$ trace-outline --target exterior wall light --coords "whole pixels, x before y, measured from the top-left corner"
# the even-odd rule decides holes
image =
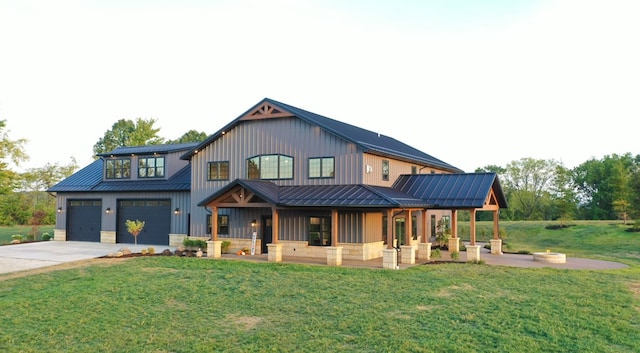
[[[105,212],[106,214],[110,214],[111,212],[111,208],[107,207],[109,208],[106,208]]]
[[[177,215],[180,213],[180,209],[179,208],[175,208],[174,210],[174,214]]]
[[[57,209],[57,213],[62,213],[62,207],[58,207]]]
[[[252,220],[251,225],[252,228],[255,228],[257,224],[256,220],[254,220],[256,219]]]

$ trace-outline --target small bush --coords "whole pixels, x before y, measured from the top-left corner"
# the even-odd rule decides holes
[[[25,240],[24,239],[24,236],[20,234],[16,234],[12,235],[12,240],[21,241]]]
[[[224,255],[225,254],[229,253],[230,245],[231,247],[231,242],[227,240],[223,241],[222,240],[221,247],[221,251]]]
[[[148,247],[147,250],[150,255],[156,254],[155,253],[155,248],[153,247]]]
[[[434,249],[431,253],[431,258],[436,259],[440,259],[441,257],[441,253],[440,249]]]
[[[45,233],[42,234],[42,240],[44,241],[48,241],[52,239],[53,238],[50,234],[45,232]]]
[[[206,241],[201,239],[195,239],[185,238],[183,241],[183,245],[186,247],[202,248],[206,249],[207,245]]]
[[[450,256],[453,261],[458,261],[460,258],[460,253],[458,251],[455,251],[451,252]]]

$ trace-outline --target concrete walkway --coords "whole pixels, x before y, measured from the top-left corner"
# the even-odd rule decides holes
[[[175,250],[175,248],[160,245],[126,244],[121,243],[117,244],[109,244],[92,242],[62,241],[42,241],[29,243],[0,246],[0,274],[39,268],[70,262],[91,259],[101,257],[117,251],[123,248],[128,248],[133,252],[140,252],[143,248],[154,247],[157,253],[165,249]]]
[[[0,274],[39,268],[70,262],[98,258],[117,251],[122,248],[127,247],[133,252],[140,252],[143,248],[154,247],[158,253],[165,249],[176,250],[172,247],[159,245],[109,244],[91,242],[59,241],[47,241],[12,245],[0,246]],[[481,250],[481,259],[488,265],[520,267],[546,267],[562,269],[580,269],[595,270],[628,268],[625,264],[615,262],[578,258],[566,257],[566,263],[557,264],[534,261],[532,255],[513,254],[493,255],[486,249]],[[382,269],[382,258],[367,261],[343,260],[343,267],[352,267]],[[320,258],[309,258],[283,257],[283,263],[326,265],[326,259]],[[267,261],[267,255],[241,256],[233,254],[223,254],[222,259],[253,261]],[[400,269],[431,263],[430,261],[416,260],[415,264],[399,264]],[[442,260],[451,260],[448,251],[443,251],[441,255]],[[466,261],[466,252],[460,252],[460,261]]]

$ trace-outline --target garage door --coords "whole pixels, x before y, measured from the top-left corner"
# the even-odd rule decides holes
[[[67,241],[81,241],[100,242],[101,218],[101,200],[71,200],[68,202],[67,213]]]
[[[168,245],[171,221],[171,204],[170,200],[119,200],[117,212],[117,224],[116,243],[135,243],[134,237],[127,231],[126,220],[137,220],[144,221],[145,225],[142,231],[137,238],[137,244],[164,245]]]

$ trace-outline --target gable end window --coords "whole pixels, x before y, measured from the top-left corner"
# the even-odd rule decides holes
[[[229,180],[229,161],[222,161],[220,162],[209,162],[208,166],[208,170],[207,179],[211,181],[212,180]]]
[[[322,157],[320,158],[309,158],[309,178],[335,178],[335,162],[334,157]]]
[[[385,181],[389,181],[389,161],[387,160],[383,160],[382,163],[382,180]]]
[[[140,157],[138,160],[138,178],[163,178],[165,175],[165,157]]]
[[[269,180],[284,179],[293,179],[293,158],[285,155],[263,155],[247,159],[247,179],[265,179]]]
[[[129,179],[131,176],[131,158],[118,158],[116,159],[107,159],[105,162],[105,179]]]

